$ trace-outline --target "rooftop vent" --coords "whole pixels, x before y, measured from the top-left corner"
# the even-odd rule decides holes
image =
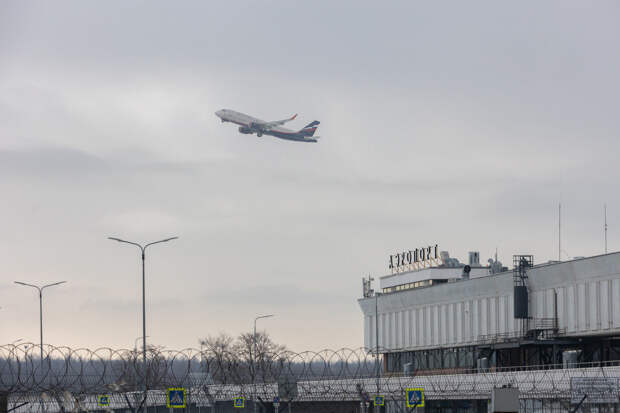
[[[458,259],[454,258],[450,258],[449,253],[446,251],[442,251],[440,252],[440,256],[442,263],[442,265],[446,267],[456,268],[461,266],[461,265]]]
[[[469,252],[469,265],[472,266],[480,266],[480,259],[479,252],[475,251],[473,252]]]

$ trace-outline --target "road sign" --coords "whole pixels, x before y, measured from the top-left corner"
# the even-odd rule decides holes
[[[99,395],[98,398],[98,406],[109,406],[110,402],[110,400],[108,395]]]
[[[377,406],[384,406],[384,396],[382,395],[375,395],[374,398],[374,405]]]
[[[275,396],[273,399],[273,403],[278,403],[280,402],[280,398],[279,396]]]
[[[186,408],[186,388],[167,388],[167,408]]]
[[[245,398],[243,397],[235,397],[234,400],[233,407],[236,408],[244,408],[245,406]]]
[[[577,404],[581,402],[584,396],[587,396],[583,402],[584,403],[618,403],[619,399],[619,378],[591,377],[573,377],[570,379],[571,395],[571,404]]]
[[[408,408],[424,407],[424,388],[407,388],[406,391],[406,404]]]

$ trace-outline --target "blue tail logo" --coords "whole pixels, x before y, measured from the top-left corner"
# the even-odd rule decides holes
[[[315,120],[307,125],[302,129],[298,132],[304,136],[313,136],[316,131],[317,127],[320,123],[320,122]]]

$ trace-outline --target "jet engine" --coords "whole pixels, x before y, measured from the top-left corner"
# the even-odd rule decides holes
[[[239,130],[240,133],[245,134],[251,134],[253,133],[251,129],[245,126],[240,126],[238,130]]]

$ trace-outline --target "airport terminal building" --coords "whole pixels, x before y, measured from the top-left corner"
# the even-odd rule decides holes
[[[503,266],[496,258],[481,266],[478,252],[470,252],[468,263],[461,263],[434,245],[390,256],[390,274],[380,277],[378,292],[371,289],[371,279],[364,280],[364,291],[359,303],[364,316],[364,343],[366,348],[379,354],[383,363],[382,372],[383,376],[402,375],[419,376],[445,374],[455,377],[462,373],[520,370],[541,370],[575,368],[586,366],[607,366],[620,359],[620,252],[557,262],[535,263],[532,255],[515,255],[510,266]],[[611,409],[618,412],[617,402]]]

